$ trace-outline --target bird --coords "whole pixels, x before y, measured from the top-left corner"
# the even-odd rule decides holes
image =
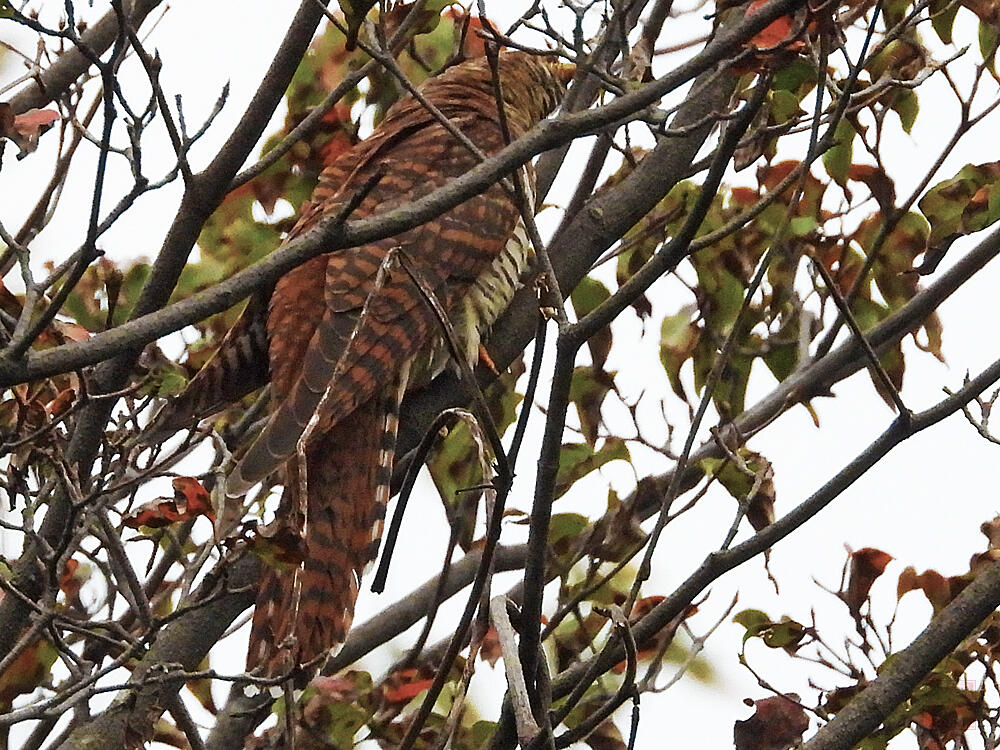
[[[272,287],[255,295],[218,349],[158,424],[180,426],[220,409],[269,382],[270,412],[264,427],[227,478],[226,494],[237,497],[278,471],[284,488],[274,522],[263,531],[276,540],[298,540],[301,551],[290,563],[265,565],[258,588],[247,659],[247,672],[275,677],[313,666],[347,638],[363,572],[377,554],[389,489],[400,403],[406,390],[424,385],[447,366],[450,353],[429,295],[440,303],[454,327],[460,353],[473,365],[490,326],[509,304],[532,254],[513,190],[498,183],[434,219],[392,237],[319,255],[286,272]],[[434,114],[412,94],[398,100],[371,134],[328,164],[285,242],[356,203],[350,218],[368,218],[401,207],[449,183],[550,115],[558,106],[576,68],[551,57],[504,49],[491,61],[484,57],[463,60],[424,82],[417,91],[439,111]],[[521,168],[529,202],[533,199],[534,173],[530,163]],[[461,142],[439,119],[443,114],[481,153]]]

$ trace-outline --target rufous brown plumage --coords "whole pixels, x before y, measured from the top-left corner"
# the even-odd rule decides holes
[[[405,390],[434,376],[447,360],[437,319],[418,286],[430,289],[446,308],[467,356],[475,356],[481,337],[510,300],[527,259],[527,243],[518,227],[519,211],[509,192],[498,184],[423,225],[383,240],[314,257],[281,277],[268,297],[259,295],[176,406],[174,421],[216,409],[258,386],[265,373],[271,385],[271,417],[228,479],[227,492],[237,496],[281,469],[285,489],[274,526],[304,538],[305,560],[293,568],[267,567],[261,580],[251,634],[247,668],[275,676],[315,660],[346,639],[363,569],[375,556],[387,499],[399,404]],[[328,166],[289,238],[300,235],[324,216],[335,215],[367,185],[368,190],[350,218],[365,218],[398,208],[447,184],[476,165],[479,158],[457,139],[414,97],[406,96],[394,105],[374,133]],[[484,57],[453,66],[421,86],[421,93],[487,156],[506,145],[497,108],[493,70]],[[573,68],[521,52],[502,52],[499,57],[499,79],[511,138],[522,135],[557,106]],[[529,164],[524,170],[530,192],[534,176]],[[392,258],[405,253],[406,269]]]

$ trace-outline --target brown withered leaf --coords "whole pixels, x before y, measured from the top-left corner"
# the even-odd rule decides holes
[[[209,493],[196,479],[189,477],[177,477],[172,482],[175,493],[174,498],[161,498],[142,506],[123,519],[123,525],[129,528],[137,528],[144,526],[151,528],[161,528],[177,522],[196,518],[203,515],[213,521],[215,517]]]
[[[897,584],[897,598],[901,598],[910,591],[918,590],[922,591],[936,612],[946,606],[954,596],[950,580],[935,570],[928,570],[918,575],[912,566],[908,566],[900,575]]]
[[[639,660],[649,659],[660,653],[664,652],[673,640],[679,627],[685,620],[698,612],[697,606],[692,604],[688,606],[651,637],[637,644],[638,650],[637,656]],[[654,595],[640,599],[635,604],[629,616],[629,625],[635,625],[666,598],[662,596]],[[611,670],[616,674],[623,674],[627,666],[626,662],[622,661]]]
[[[19,159],[36,150],[39,138],[52,124],[60,119],[60,114],[54,110],[40,109],[33,109],[19,115],[14,115],[9,103],[0,103],[0,138],[7,138],[14,142],[19,148]]]
[[[797,696],[789,696],[776,696],[756,701],[746,702],[756,708],[755,714],[748,719],[735,722],[734,731],[735,750],[787,750],[801,741],[803,733],[809,728],[809,717],[797,702]]]
[[[1000,5],[994,0],[962,0],[961,5],[972,11],[985,23],[995,27],[1000,25]]]
[[[621,562],[645,537],[645,533],[641,527],[637,508],[643,506],[656,491],[654,480],[643,478],[629,499],[623,502],[613,490],[608,492],[607,510],[597,522],[589,546],[591,556],[604,561]]]
[[[612,720],[608,719],[602,723],[588,736],[584,742],[588,746],[593,750],[627,750],[627,745],[620,732]]]
[[[989,549],[1000,549],[1000,516],[997,516],[989,521],[983,523],[980,528],[981,533],[985,535],[989,541]]]
[[[892,556],[885,552],[871,547],[866,547],[850,553],[850,563],[847,587],[839,594],[854,618],[860,617],[860,608],[868,598],[872,585],[883,574],[888,563],[892,561]]]
[[[849,179],[862,183],[867,186],[884,214],[891,214],[895,207],[896,196],[894,183],[885,171],[875,166],[864,164],[852,164],[847,171]]]
[[[499,640],[498,634],[495,628],[491,625],[484,636],[480,645],[479,652],[479,659],[495,667],[497,662],[502,656],[502,652]]]

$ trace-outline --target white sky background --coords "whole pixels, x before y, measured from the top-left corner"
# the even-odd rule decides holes
[[[777,597],[758,559],[721,580],[691,625],[700,634],[713,624],[738,589],[741,608],[754,607],[807,622],[812,607],[822,616],[841,618],[843,608],[814,584],[813,577],[836,589],[845,554],[844,547],[878,546],[897,558],[875,590],[877,606],[892,608],[896,575],[907,565],[936,569],[948,576],[968,570],[968,557],[985,546],[977,527],[1000,509],[995,490],[997,447],[986,444],[959,415],[903,444],[810,523],[773,550],[770,564],[782,587]],[[162,84],[169,98],[182,91],[189,128],[197,127],[227,81],[231,84],[229,101],[209,133],[191,154],[195,166],[205,165],[237,121],[283,36],[296,4],[249,0],[175,1],[148,41],[163,57]],[[749,443],[774,463],[779,516],[813,492],[889,425],[893,415],[875,393],[865,373],[835,387],[837,398],[814,401],[823,426],[817,430],[803,407],[795,408]],[[707,654],[718,674],[710,688],[688,679],[663,694],[643,696],[639,748],[660,746],[664,740],[731,747],[733,722],[751,715],[742,698],[768,696],[736,659],[743,628],[727,622],[710,639]],[[1000,298],[990,286],[997,270],[991,266],[943,306],[945,366],[906,343],[907,367],[903,399],[916,411],[940,400],[942,387],[958,388],[967,369],[974,374],[998,355],[990,332],[1000,316]],[[365,590],[359,604],[360,622],[438,571],[446,540],[438,502],[432,490],[414,496],[395,555],[387,594],[377,598]],[[711,493],[692,513],[668,527],[655,559],[655,573],[645,592],[666,594],[720,544],[735,506],[730,497]],[[886,149],[898,196],[903,197],[937,155],[958,120],[958,107],[938,74],[919,90],[922,110],[912,137],[899,132]],[[117,261],[155,253],[175,211],[181,188],[176,184],[145,197],[103,238],[100,246]],[[95,148],[82,148],[55,221],[32,246],[36,252],[58,261],[76,248],[90,203]],[[29,211],[51,170],[55,134],[48,135],[37,153],[18,163],[8,146],[0,175],[0,220],[10,229]],[[636,394],[653,380],[665,380],[652,340],[640,347],[615,350],[608,364],[625,394]],[[587,480],[586,488],[558,502],[554,511],[596,513],[602,510],[608,481],[624,495],[634,483],[631,469],[613,464]],[[932,183],[951,176],[965,163],[996,160],[996,122],[988,120],[973,132]],[[786,670],[787,658],[772,659],[758,643],[748,651],[753,664],[779,690],[806,693],[805,672]],[[522,508],[530,505],[532,466],[538,443],[537,429],[522,453],[521,476],[512,501]],[[926,619],[930,607],[915,595],[904,600],[903,611],[913,614],[897,626],[898,649]],[[492,681],[484,664],[474,684],[481,708],[492,709],[503,683],[499,666]],[[110,205],[131,184],[126,168],[113,157],[106,203]],[[488,11],[502,24],[520,13],[529,2],[487,2]],[[228,640],[232,663],[215,662],[216,669],[241,671],[246,635]],[[759,367],[752,378],[747,404],[771,390],[774,380]],[[1,23],[0,38],[30,53],[35,40]],[[169,150],[144,154],[149,175],[168,168],[172,159]],[[659,315],[677,310],[668,284],[654,291]],[[667,22],[660,46],[693,36],[693,30]],[[975,26],[962,10],[955,39],[975,45]],[[0,70],[0,86],[21,72],[7,55]],[[617,336],[637,335],[640,326],[630,312]],[[133,69],[122,83],[144,93],[143,77]],[[642,475],[668,467],[643,458],[637,466]],[[454,605],[440,615],[436,633],[446,635]],[[962,255],[970,241],[955,243],[943,267]],[[559,204],[570,198],[557,184],[547,201]],[[521,530],[507,529],[504,542],[516,541]],[[654,317],[647,329],[655,336],[660,320]],[[814,669],[812,676],[823,683],[829,677]],[[93,11],[95,18],[107,8],[101,1]],[[366,662],[376,672],[383,662]],[[422,515],[433,519],[424,529]]]

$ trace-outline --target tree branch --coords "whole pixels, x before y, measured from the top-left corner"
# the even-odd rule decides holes
[[[251,141],[246,134],[234,133],[212,164],[187,187],[181,206],[162,247],[133,314],[138,316],[164,306],[203,224],[222,197],[219,191],[225,187],[256,141],[256,137]],[[299,61],[304,54],[322,14],[314,0],[304,0],[262,83],[237,129],[261,132],[280,101]],[[67,461],[77,466],[81,476],[88,476],[115,400],[98,398],[89,402],[79,414],[66,455]],[[121,390],[140,350],[133,345],[110,349],[98,361],[115,357],[99,367],[90,390],[95,395]],[[57,490],[52,497],[38,534],[38,541],[59,550],[68,540],[68,530],[80,509],[74,509],[63,491]],[[29,600],[39,598],[44,583],[37,565],[41,551],[36,541],[29,543],[14,568],[11,581]],[[10,596],[0,599],[0,654],[8,651],[27,622],[30,612],[19,598]],[[27,358],[30,363],[33,355],[29,352]]]
[[[233,305],[256,289],[270,283],[295,266],[316,255],[398,234],[433,218],[476,195],[536,155],[568,141],[629,118],[724,59],[732,49],[776,17],[803,4],[804,0],[773,0],[766,7],[737,23],[731,31],[719,35],[701,54],[662,77],[602,107],[545,121],[524,137],[453,182],[408,205],[372,218],[338,225],[322,221],[261,262],[206,291],[154,313],[161,305],[148,305],[147,296],[165,299],[160,288],[169,280],[171,290],[176,279],[173,273],[155,274],[136,308],[138,319],[80,342],[29,355],[25,360],[15,362],[0,360],[0,385],[12,385],[99,362],[122,351],[135,348]],[[604,248],[641,218],[663,196],[664,175],[681,174],[679,169],[665,169],[683,162],[685,167],[694,159],[687,148],[668,138],[634,172],[627,184],[639,193],[636,200],[620,201],[618,206],[605,199],[578,217],[555,244],[565,253],[568,248]],[[167,249],[188,252],[211,208],[191,199],[182,200],[181,213],[187,221],[175,221],[159,257],[172,258]],[[697,152],[714,123],[708,122],[679,141]],[[714,98],[704,91],[691,106],[704,104],[698,116],[684,122],[698,121],[722,107],[711,108]],[[571,288],[587,271],[595,255],[575,264]],[[719,87],[731,90],[735,77]],[[556,249],[549,248],[557,271]],[[199,195],[197,189],[186,192],[185,197]]]
[[[9,100],[13,113],[18,114],[34,108],[39,108],[60,98],[76,80],[90,68],[93,62],[76,47],[70,47],[64,52],[43,72]],[[81,35],[81,42],[98,55],[103,54],[113,44],[119,33],[119,20],[113,8]],[[126,4],[126,15],[131,28],[137,29],[149,13],[159,5],[162,0],[134,0]]]
[[[1000,561],[995,561],[986,568],[943,609],[938,613],[908,647],[892,655],[892,660],[866,688],[843,708],[803,746],[803,750],[847,750],[855,746],[870,733],[876,730],[893,709],[908,698],[926,675],[975,630],[980,623],[1000,606]]]
[[[1000,360],[997,360],[957,392],[927,410],[913,415],[911,419],[897,418],[888,429],[816,492],[788,513],[744,542],[728,550],[713,553],[671,594],[632,627],[637,643],[653,637],[709,586],[723,575],[772,547],[812,518],[886,456],[893,448],[919,432],[958,412],[1000,378]],[[553,695],[559,698],[580,687],[583,676],[601,674],[625,658],[623,643],[611,640],[598,656],[573,665],[553,680]],[[996,587],[1000,569],[995,564],[986,584],[995,588],[986,602],[975,599],[977,607],[986,609],[975,619],[979,609],[963,615],[965,623],[981,621],[1000,601],[994,602],[1000,595]],[[956,620],[948,618],[942,627],[942,637],[951,637],[957,628]],[[849,747],[866,734],[866,730],[851,743],[817,745],[824,748]],[[899,679],[912,678],[914,665],[910,661]],[[902,687],[894,682],[894,687],[876,695],[895,695]],[[953,611],[957,614],[972,604],[964,599]],[[867,713],[871,707],[863,705],[857,711]],[[924,657],[930,659],[933,654],[928,648]],[[942,656],[954,646],[949,646],[942,651]]]

